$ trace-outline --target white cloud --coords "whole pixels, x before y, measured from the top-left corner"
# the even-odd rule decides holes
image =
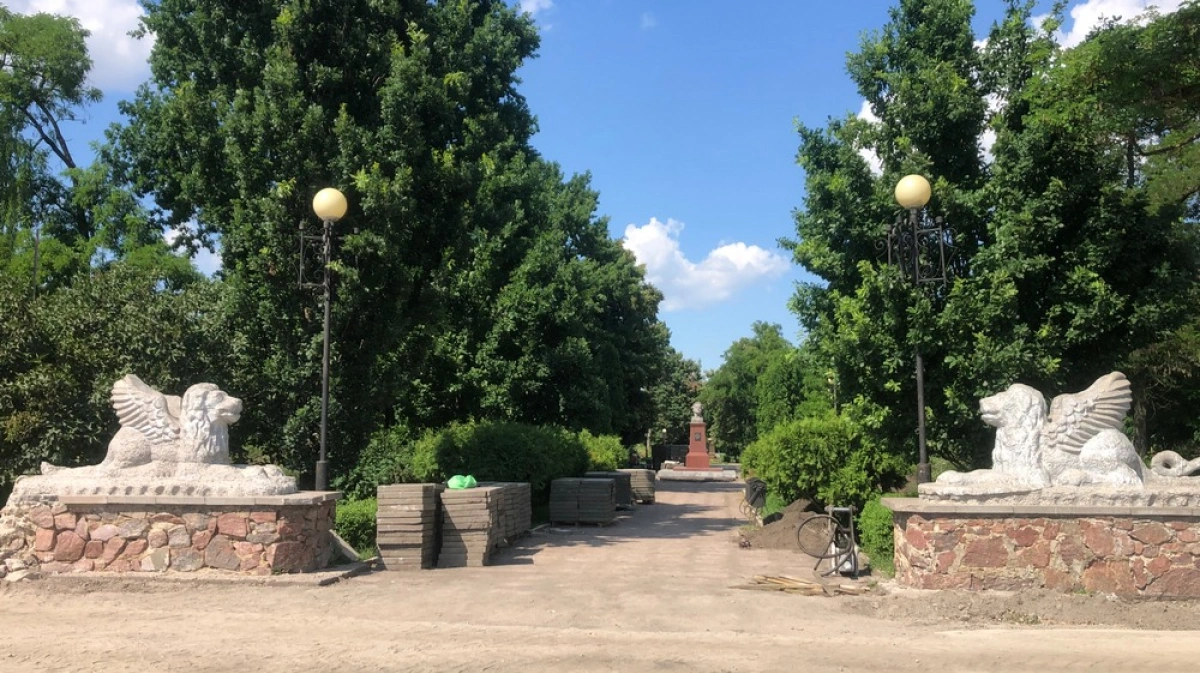
[[[211,277],[222,267],[222,260],[220,252],[211,252],[207,249],[201,248],[197,254],[192,259],[193,264],[200,272],[206,276]]]
[[[1063,47],[1070,48],[1082,42],[1094,28],[1098,27],[1105,19],[1119,19],[1126,22],[1135,20],[1151,8],[1155,8],[1162,13],[1170,13],[1176,11],[1182,5],[1184,0],[1086,0],[1070,8],[1069,14],[1070,18],[1055,34],[1055,38]],[[1038,27],[1049,15],[1032,16],[1033,24]]]
[[[875,175],[881,175],[883,171],[882,161],[875,151],[871,148],[859,148],[858,153],[867,163],[871,171]],[[864,100],[857,115],[860,118],[872,124],[877,124],[881,121],[873,112],[869,103]]]
[[[535,16],[541,12],[551,9],[554,5],[553,0],[520,0],[519,5],[520,11]]]
[[[641,15],[641,20],[640,25],[643,30],[651,29],[657,26],[657,22],[654,16],[651,13],[647,12]]]
[[[994,158],[992,151],[997,135],[995,130],[989,127],[984,130],[980,138],[980,148],[983,154],[985,162],[990,164]],[[1006,103],[1001,97],[995,94],[988,94],[985,98],[989,119],[993,118],[1004,110]]]
[[[222,267],[222,260],[220,252],[220,242],[216,241],[217,252],[212,252],[205,248],[201,247],[196,251],[191,260],[196,269],[206,276],[211,277]],[[174,244],[181,233],[177,230],[172,229],[165,232],[163,238],[169,246]],[[186,226],[194,231],[195,225],[193,221]]]
[[[711,251],[703,261],[696,263],[687,259],[679,247],[679,237],[684,228],[684,223],[669,219],[664,223],[652,217],[647,224],[640,226],[630,224],[626,227],[623,244],[646,269],[647,280],[664,293],[663,311],[671,311],[699,308],[718,303],[763,280],[781,275],[787,271],[789,264],[782,256],[759,247],[740,242],[722,245]]]
[[[148,58],[154,43],[153,35],[140,40],[130,37],[128,33],[137,28],[143,12],[137,0],[9,0],[8,7],[11,11],[21,14],[48,13],[75,17],[91,34],[87,40],[89,52],[94,64],[88,80],[107,94],[111,92],[131,92],[149,76]]]

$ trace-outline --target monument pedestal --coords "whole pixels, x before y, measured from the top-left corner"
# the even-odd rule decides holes
[[[689,449],[682,467],[659,470],[658,479],[668,481],[733,481],[737,479],[737,471],[711,467],[708,449],[705,423],[701,414],[702,408],[699,402],[693,405],[693,416],[690,423],[689,442]]]
[[[706,425],[702,420],[693,419],[690,425],[689,442],[689,450],[685,459],[685,467],[689,469],[709,469],[711,465],[707,448]]]

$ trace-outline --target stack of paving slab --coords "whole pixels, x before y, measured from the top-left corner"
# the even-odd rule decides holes
[[[402,484],[379,486],[377,490],[377,542],[382,566],[388,570],[412,570],[432,568],[436,564],[439,547],[439,495],[444,488],[442,484]]]
[[[586,478],[595,478],[610,479],[614,480],[616,506],[620,509],[626,509],[632,507],[633,503],[633,497],[631,483],[631,475],[625,472],[617,471],[591,471],[584,474]]]
[[[483,482],[480,486],[494,487],[499,489],[498,503],[499,517],[499,533],[504,542],[509,543],[530,529],[532,522],[531,488],[529,483],[513,482]]]
[[[621,472],[629,474],[631,479],[632,496],[634,500],[640,503],[653,503],[655,500],[655,474],[653,470],[645,469],[622,469]]]
[[[441,493],[442,515],[442,542],[437,564],[439,568],[456,567],[476,567],[486,565],[492,550],[502,539],[500,520],[500,496],[502,489],[494,486],[479,486],[468,489],[447,489]]]
[[[577,523],[579,512],[579,483],[582,479],[574,478],[562,478],[552,480],[549,507],[549,513],[550,521],[554,523]]]
[[[609,478],[566,478],[553,480],[551,489],[550,516],[552,522],[565,524],[578,523],[607,524],[612,522],[616,513],[616,490],[613,480]]]

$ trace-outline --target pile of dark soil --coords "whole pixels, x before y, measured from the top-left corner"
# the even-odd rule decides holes
[[[807,500],[801,499],[792,503],[781,512],[768,518],[761,528],[747,528],[742,531],[742,546],[758,549],[798,549],[796,535],[796,531],[801,523],[815,514],[809,510],[811,503]]]

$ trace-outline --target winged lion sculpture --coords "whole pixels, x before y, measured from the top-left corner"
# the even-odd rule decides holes
[[[1044,396],[1034,388],[1017,383],[998,394],[980,400],[981,419],[997,428],[992,468],[965,473],[950,471],[939,476],[936,484],[992,487],[998,489],[1036,489],[1054,486],[1096,485],[1136,487],[1144,485],[1146,471],[1132,443],[1121,431],[1123,420],[1131,405],[1132,397],[1129,381],[1121,372],[1114,372],[1100,378],[1083,392],[1056,396],[1047,408]]]

